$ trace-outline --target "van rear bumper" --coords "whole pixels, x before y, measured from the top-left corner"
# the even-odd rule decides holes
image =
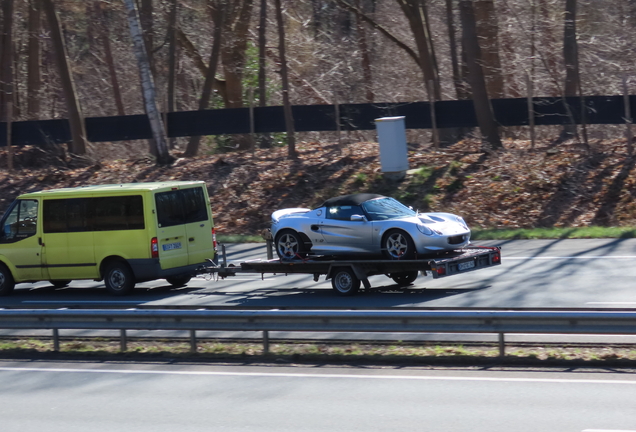
[[[197,270],[206,265],[206,262],[202,262],[197,264],[167,269],[162,269],[160,265],[159,259],[130,259],[128,262],[135,276],[136,281],[139,282],[161,279],[168,277],[187,274],[192,275],[197,275]]]

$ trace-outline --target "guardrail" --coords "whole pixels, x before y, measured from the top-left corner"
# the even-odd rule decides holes
[[[276,310],[259,311],[245,310],[142,310],[138,309],[120,310],[2,310],[0,312],[0,329],[49,329],[53,331],[54,349],[59,352],[59,330],[66,329],[99,330],[120,330],[121,351],[126,351],[126,330],[190,330],[191,350],[196,351],[196,331],[260,331],[263,335],[264,353],[269,351],[269,331],[304,332],[357,332],[472,333],[490,333],[499,335],[499,354],[505,356],[505,334],[519,333],[530,334],[611,335],[636,335],[636,312],[612,311],[601,312],[571,311],[490,311],[486,310],[456,311],[316,311],[302,310],[298,311]]]

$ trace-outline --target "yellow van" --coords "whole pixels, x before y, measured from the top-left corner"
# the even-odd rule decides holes
[[[216,241],[207,188],[203,181],[140,183],[91,186],[42,191],[21,195],[13,202],[0,221],[0,295],[10,295],[16,283],[48,280],[56,287],[64,287],[74,280],[103,280],[109,292],[115,295],[124,295],[131,292],[137,282],[164,278],[175,287],[185,285],[201,266],[215,257]]]

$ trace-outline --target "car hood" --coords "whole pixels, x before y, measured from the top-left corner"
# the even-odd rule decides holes
[[[422,213],[415,216],[402,219],[403,220],[417,224],[418,222],[423,224],[435,232],[439,234],[449,235],[469,233],[470,231],[466,223],[462,219],[455,215],[447,213]]]
[[[300,216],[312,210],[308,208],[290,208],[278,210],[272,213],[271,218],[274,223],[278,222],[281,219],[292,216]]]

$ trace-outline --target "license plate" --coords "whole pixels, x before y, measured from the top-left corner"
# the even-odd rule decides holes
[[[468,262],[463,262],[458,264],[458,270],[461,271],[473,268],[475,267],[475,265],[474,261],[466,261]]]
[[[171,250],[180,249],[182,248],[182,246],[181,242],[174,242],[176,243],[172,243],[164,244],[162,245],[163,251],[167,251]]]

